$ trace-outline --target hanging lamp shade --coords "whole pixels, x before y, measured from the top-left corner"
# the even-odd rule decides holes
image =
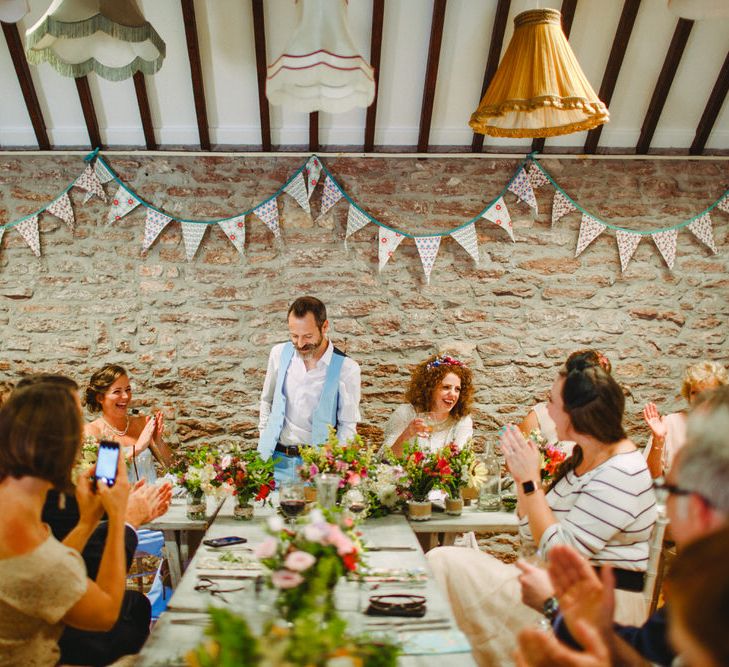
[[[609,121],[608,108],[601,102],[582,71],[562,29],[560,12],[553,9],[537,9],[524,12],[515,17],[515,29],[510,43],[496,72],[477,110],[472,114],[469,124],[474,132],[501,137],[548,137],[588,130]]]
[[[367,108],[374,100],[375,86],[373,69],[360,55],[350,31],[347,19],[347,0],[300,0],[300,19],[282,55],[267,67],[266,96],[273,105],[281,105],[307,113],[318,111],[341,113],[356,107]]]
[[[8,23],[15,23],[24,17],[29,11],[28,0],[0,0],[0,21]]]
[[[134,0],[53,0],[51,6],[33,27],[26,31],[26,56],[33,65],[48,62],[62,75],[70,77],[84,76],[93,71],[103,78],[113,81],[128,79],[138,70],[150,76],[159,70],[165,57],[166,47],[156,30],[145,19]]]

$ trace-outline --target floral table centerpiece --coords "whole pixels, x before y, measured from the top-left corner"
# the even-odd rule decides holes
[[[217,474],[213,480],[223,490],[235,497],[237,501],[233,511],[234,518],[242,520],[250,520],[253,516],[253,502],[263,501],[263,505],[270,501],[270,492],[275,488],[274,473],[274,463],[272,459],[264,461],[256,450],[243,450],[236,448],[230,452],[223,455],[218,463],[214,464]]]
[[[369,507],[368,514],[372,517],[380,517],[399,510],[405,505],[407,498],[406,489],[408,485],[407,473],[400,464],[393,465],[388,463],[379,463],[370,471],[369,482],[367,486]]]
[[[452,476],[452,471],[446,458],[439,452],[426,453],[419,448],[416,443],[406,443],[400,462],[406,474],[406,487],[401,489],[408,499],[407,504],[409,517],[413,520],[427,520],[431,518],[432,506],[428,496],[433,488],[444,488]]]
[[[217,473],[215,466],[217,459],[208,446],[201,446],[197,448],[183,451],[177,455],[175,460],[170,467],[170,472],[176,476],[178,485],[187,490],[187,517],[191,520],[206,520],[206,505],[205,496],[215,494],[220,488],[221,484],[215,480]]]
[[[542,486],[546,488],[550,484],[560,465],[568,457],[561,443],[549,444],[538,429],[534,429],[529,433],[528,437],[537,447],[540,453],[541,459],[540,465]]]
[[[469,481],[471,467],[475,459],[475,454],[468,443],[460,449],[454,442],[442,448],[438,453],[440,460],[446,461],[451,473],[443,478],[440,485],[448,495],[445,502],[446,513],[454,515],[461,515],[463,507],[463,499],[461,495],[462,489],[466,487]]]

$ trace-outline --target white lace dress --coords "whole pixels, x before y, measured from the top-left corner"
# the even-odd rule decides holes
[[[157,475],[153,455],[149,447],[142,452],[136,455],[133,460],[130,456],[126,460],[129,483],[134,483],[140,479],[144,478],[148,483],[153,484],[157,481]],[[102,425],[102,436],[95,439],[98,441],[104,439],[115,441],[119,441],[119,436],[113,432],[106,425]],[[131,455],[132,446],[123,446],[125,456]]]
[[[449,417],[444,423],[433,425],[433,432],[429,438],[418,437],[417,441],[420,448],[427,451],[435,451],[453,442],[461,448],[473,434],[473,423],[469,414],[458,420]],[[395,409],[384,428],[383,446],[380,453],[384,453],[389,450],[397,439],[408,426],[412,420],[416,418],[417,412],[411,404],[401,404]]]

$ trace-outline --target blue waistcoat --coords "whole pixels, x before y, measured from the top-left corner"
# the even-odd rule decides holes
[[[312,416],[312,443],[299,443],[320,445],[328,440],[328,425],[336,428],[337,424],[339,381],[342,365],[346,355],[334,346],[332,358],[329,364],[320,398]],[[291,342],[286,342],[282,350],[271,409],[266,426],[259,439],[257,450],[265,460],[271,457],[279,438],[284,424],[287,397],[283,390],[285,378],[290,364],[295,352],[295,348]]]

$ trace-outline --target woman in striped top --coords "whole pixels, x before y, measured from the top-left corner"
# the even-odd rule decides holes
[[[507,465],[516,483],[520,515],[526,538],[532,537],[543,558],[555,543],[570,543],[593,562],[596,567],[608,564],[615,568],[617,585],[615,618],[619,622],[633,624],[644,621],[645,611],[642,595],[642,579],[647,566],[650,534],[657,516],[651,478],[644,459],[623,431],[624,394],[613,378],[598,366],[581,363],[560,372],[551,389],[548,408],[560,439],[575,441],[575,449],[550,489],[545,492],[540,485],[540,455],[535,445],[524,438],[515,426],[510,425],[502,436],[501,445]],[[480,552],[445,547],[431,551],[428,556],[436,577],[448,592],[459,626],[468,635],[479,665],[509,665],[519,629],[539,621],[540,613],[520,603],[519,569]]]

